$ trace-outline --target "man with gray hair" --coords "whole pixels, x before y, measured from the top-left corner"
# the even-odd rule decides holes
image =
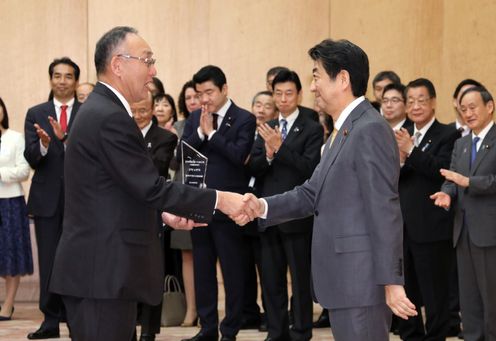
[[[160,242],[161,233],[156,218],[157,211],[167,211],[173,214],[163,214],[164,222],[175,227],[190,228],[210,221],[216,208],[229,215],[242,210],[241,195],[213,190],[201,190],[171,182],[160,176],[148,154],[143,136],[133,119],[129,103],[140,101],[148,96],[148,85],[156,74],[152,49],[132,27],[116,27],[103,35],[96,45],[95,64],[99,82],[88,98],[68,137],[65,161],[65,213],[62,234],[55,258],[50,286],[51,291],[62,295],[73,340],[82,341],[109,340],[122,341],[131,340],[135,326],[137,301],[155,305],[159,303],[163,292],[163,260]]]

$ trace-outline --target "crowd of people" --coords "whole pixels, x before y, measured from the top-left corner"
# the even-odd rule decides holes
[[[99,41],[96,52],[98,84],[79,83],[80,67],[68,57],[56,59],[49,65],[50,99],[27,110],[24,135],[9,128],[9,118],[4,100],[0,99],[0,275],[6,279],[6,295],[0,311],[0,321],[11,320],[20,277],[33,273],[28,217],[33,218],[38,252],[40,283],[39,307],[45,318],[39,328],[27,336],[29,340],[59,337],[59,324],[68,321],[71,333],[82,340],[90,339],[85,324],[93,318],[105,318],[110,324],[137,319],[141,325],[140,341],[154,340],[160,331],[161,289],[151,285],[168,274],[180,277],[188,306],[181,326],[202,326],[190,341],[234,340],[239,330],[256,328],[267,333],[266,341],[311,340],[313,327],[332,327],[337,340],[350,340],[350,334],[336,326],[357,315],[340,315],[339,310],[360,298],[341,294],[342,285],[353,293],[369,261],[380,285],[403,285],[415,311],[425,310],[425,315],[396,311],[390,329],[404,340],[444,340],[448,335],[473,340],[496,340],[496,277],[492,270],[496,262],[496,236],[492,212],[496,182],[496,129],[493,122],[494,101],[489,91],[475,79],[461,80],[453,94],[454,123],[444,124],[436,120],[436,89],[431,81],[422,77],[403,84],[395,71],[381,71],[372,81],[375,111],[365,108],[360,117],[355,110],[369,104],[363,97],[368,83],[368,59],[364,70],[361,64],[327,64],[324,54],[337,47],[325,41],[309,52],[316,65],[311,89],[316,95],[315,108],[301,106],[302,85],[298,74],[287,67],[273,67],[266,73],[266,88],[254,94],[250,111],[240,108],[229,95],[227,77],[219,66],[202,66],[183,86],[176,103],[157,77],[149,46],[132,29],[115,28]],[[171,195],[170,184],[182,182],[181,140],[207,157],[206,186],[217,191],[217,199],[212,201],[212,192],[181,192]],[[384,236],[357,229],[352,239],[344,229],[385,218],[384,225],[403,224],[400,248],[386,253],[361,254],[382,245]],[[247,193],[260,221],[231,210],[223,196],[225,192]],[[119,311],[127,311],[126,320],[114,318],[109,307],[97,302],[75,300],[75,296],[100,300],[119,298],[140,301],[140,308],[119,306]],[[191,230],[168,229],[162,210],[187,218],[186,224],[209,223]],[[222,272],[225,294],[225,317],[219,322],[217,262]],[[105,244],[124,224],[123,243],[134,244],[132,260],[120,243]],[[88,250],[78,273],[67,275],[77,248]],[[345,106],[333,107],[339,90],[338,80],[351,97]],[[352,258],[347,274],[335,260],[350,254],[383,259]],[[330,237],[322,232],[331,221],[341,224],[344,234]],[[81,225],[95,225],[96,214],[106,227],[98,237]],[[21,183],[28,178],[30,167],[34,172],[26,205]],[[327,309],[313,322],[313,296]],[[140,81],[132,67],[144,67],[145,90],[132,83]],[[144,223],[154,226],[155,241],[138,225]],[[371,291],[364,300],[376,304],[379,293]],[[365,127],[379,133],[354,138]],[[94,114],[105,100],[106,108],[102,119]],[[335,249],[336,256],[317,251],[318,247]],[[389,195],[390,208],[375,196]],[[126,258],[127,265],[121,270],[117,256]],[[339,187],[339,195],[319,192]],[[323,170],[321,158],[333,165]],[[105,314],[87,317],[80,311]],[[189,207],[197,207],[198,212],[188,216]],[[106,258],[93,258],[92,253],[104,253]],[[119,109],[130,117],[117,118]],[[353,216],[342,221],[341,211]],[[346,159],[337,157],[339,153],[354,156]],[[98,277],[107,270],[113,277]],[[383,307],[372,314],[382,317]],[[374,320],[379,330],[383,320]],[[254,197],[271,197],[257,202]],[[372,184],[384,180],[384,187]],[[337,298],[325,292],[333,289]],[[262,305],[257,304],[260,288]],[[141,278],[154,278],[143,284]],[[291,281],[288,291],[288,268]]]

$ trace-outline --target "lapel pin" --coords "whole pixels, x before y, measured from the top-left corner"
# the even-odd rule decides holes
[[[228,122],[226,122],[226,127],[231,127],[231,124]]]
[[[151,142],[148,142],[147,147],[148,148],[152,148]]]
[[[295,127],[294,130],[294,132],[298,132],[301,130],[297,127]]]
[[[484,149],[489,149],[490,147],[490,146],[486,144],[485,146],[484,144]]]
[[[344,137],[348,136],[349,132],[348,129],[344,129],[343,134],[343,136],[346,136]]]

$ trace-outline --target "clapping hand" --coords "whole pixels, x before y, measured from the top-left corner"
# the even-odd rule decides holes
[[[212,113],[209,112],[206,105],[202,105],[201,109],[200,124],[200,128],[203,133],[204,134],[208,136],[214,129],[213,128],[213,118]]]
[[[41,128],[39,124],[35,123],[34,126],[36,130],[36,134],[37,134],[42,144],[45,148],[48,148],[48,146],[51,140],[51,138],[46,132],[43,128]]]
[[[282,139],[281,134],[278,127],[273,128],[271,127],[266,123],[263,124],[259,125],[257,129],[259,134],[264,140],[266,144],[266,149],[268,146],[271,150],[275,151],[278,151],[282,144]]]
[[[430,196],[430,199],[434,200],[434,205],[441,207],[447,210],[449,209],[451,202],[451,198],[447,193],[441,192],[436,192],[436,193]]]
[[[464,187],[464,188],[469,187],[469,178],[458,173],[450,170],[445,169],[441,169],[440,171],[441,175],[445,177],[445,179],[454,183],[459,186]]]

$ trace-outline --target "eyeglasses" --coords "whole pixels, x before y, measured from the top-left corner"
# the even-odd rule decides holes
[[[404,99],[397,97],[396,97],[389,98],[384,98],[382,99],[382,103],[386,105],[390,103],[393,104],[397,104],[404,101],[402,100]]]
[[[144,58],[142,57],[138,57],[125,54],[118,54],[117,57],[122,57],[128,59],[133,59],[138,60],[142,62],[148,66],[146,67],[150,67],[154,65],[156,61],[156,59],[148,57]]]
[[[421,98],[416,99],[412,98],[408,98],[407,101],[407,106],[414,106],[416,102],[418,105],[423,107],[423,106],[427,105],[427,104],[431,98],[429,97],[423,97]]]

